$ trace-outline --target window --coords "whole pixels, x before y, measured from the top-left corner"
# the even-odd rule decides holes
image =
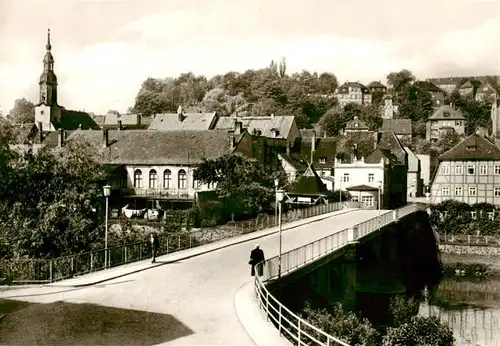
[[[488,213],[488,217],[490,220],[494,220],[495,214],[495,212],[493,211],[489,212]]]
[[[321,157],[319,160],[320,164],[326,164],[326,158],[325,157]]]
[[[479,170],[479,174],[482,175],[487,175],[487,166],[485,165],[480,165]]]
[[[343,178],[343,182],[349,182],[349,173],[344,173]]]
[[[163,185],[164,189],[169,189],[171,186],[171,171],[168,169],[167,168],[164,172],[163,177]]]
[[[320,173],[322,178],[325,177],[325,171],[322,170]]]
[[[374,197],[372,196],[362,196],[362,203],[363,203],[368,207],[372,207],[374,204]]]
[[[470,214],[471,212],[471,216],[472,220],[476,220],[477,216],[477,212],[475,211],[471,211]]]
[[[495,175],[500,175],[500,165],[495,165],[494,168]]]
[[[359,197],[357,196],[351,196],[351,201],[355,202],[359,202]]]
[[[445,164],[444,163],[441,167],[441,174],[447,175],[450,174],[450,169],[449,165]]]
[[[476,187],[469,187],[469,196],[476,196]]]
[[[181,169],[178,173],[178,185],[179,189],[185,189],[186,187],[186,174],[185,170]]]
[[[475,166],[473,165],[468,165],[467,168],[467,174],[470,175],[474,175],[475,173]]]
[[[374,175],[373,173],[369,173],[368,176],[368,181],[369,183],[373,183],[374,181]]]
[[[142,171],[138,169],[134,171],[134,187],[137,188],[142,188]]]
[[[444,196],[448,196],[450,191],[449,192],[449,187],[447,186],[442,186],[442,195]]]
[[[500,187],[494,187],[494,196],[500,196]]]
[[[461,126],[462,125],[461,121],[455,121],[455,126]]]
[[[466,149],[468,151],[474,151],[476,150],[476,146],[472,145],[471,146],[467,146]]]
[[[157,174],[156,170],[152,169],[149,173],[149,188],[151,189],[155,189],[157,186]]]
[[[463,175],[463,166],[461,165],[456,165],[455,168],[455,175]]]
[[[460,186],[456,186],[455,189],[455,196],[462,196],[463,192],[462,187]]]

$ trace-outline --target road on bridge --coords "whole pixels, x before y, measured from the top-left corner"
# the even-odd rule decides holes
[[[192,258],[170,263],[85,288],[69,288],[49,286],[26,288],[0,292],[0,298],[8,299],[0,303],[6,317],[0,323],[0,344],[113,344],[216,345],[250,345],[254,344],[240,322],[234,304],[233,296],[241,287],[251,282],[249,259],[249,254],[255,243],[259,243],[267,258],[278,255],[279,234],[275,233],[260,239],[237,244]],[[288,251],[377,216],[377,210],[354,210],[295,228],[283,232],[283,252]],[[169,254],[158,259],[168,261]]]

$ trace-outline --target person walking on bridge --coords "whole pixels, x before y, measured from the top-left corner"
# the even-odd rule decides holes
[[[251,276],[255,276],[255,266],[259,263],[265,261],[265,258],[264,253],[262,249],[260,249],[259,244],[256,244],[254,249],[252,250],[251,250],[249,263],[251,266]],[[258,275],[261,276],[263,275],[263,266],[259,266],[258,269]]]
[[[151,233],[150,238],[151,247],[152,253],[152,262],[150,263],[154,263],[156,262],[156,258],[159,247],[159,241],[158,237],[155,233]]]

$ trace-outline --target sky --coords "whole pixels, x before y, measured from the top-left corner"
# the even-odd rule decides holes
[[[14,99],[25,98],[38,103],[38,80],[43,68],[47,30],[50,26],[52,49],[58,81],[58,103],[66,108],[104,114],[111,109],[125,112],[133,103],[142,82],[149,77],[159,78],[174,77],[189,71],[209,77],[228,72],[262,68],[284,56],[287,61],[287,74],[304,70],[335,73],[340,82],[385,80],[387,73],[405,68],[410,70],[419,78],[500,74],[500,0],[324,0],[320,1],[278,0],[101,0],[0,0],[0,108],[5,114],[13,107]]]

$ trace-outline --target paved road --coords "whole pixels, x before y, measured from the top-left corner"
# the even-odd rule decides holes
[[[94,316],[94,324],[101,325],[104,320],[106,328],[101,327],[92,334],[100,334],[101,339],[95,335],[89,339],[64,339],[66,343],[77,342],[81,344],[117,344],[129,337],[127,344],[204,345],[253,345],[252,341],[238,319],[233,298],[238,289],[252,281],[248,264],[249,254],[256,241],[249,241],[195,257],[109,281],[99,285],[77,289],[57,287],[44,287],[33,290],[26,289],[0,293],[0,298],[9,296],[13,299],[39,303],[50,303],[50,313],[42,313],[38,304],[34,304],[31,312],[39,315],[41,327],[35,329],[40,333],[51,326],[51,314],[58,314],[57,322],[65,324],[67,328],[61,335],[80,333],[74,318],[80,314]],[[368,210],[356,210],[283,232],[283,252],[288,251],[376,216],[378,211]],[[31,331],[22,316],[9,320],[14,314],[9,314],[0,325],[0,334],[6,325],[19,336]],[[279,235],[274,234],[261,238],[258,242],[268,258],[278,255]],[[6,339],[0,335],[0,342],[10,344],[16,339]],[[33,336],[30,342],[48,342]],[[79,323],[89,323],[89,318],[80,317]],[[168,331],[160,332],[155,329],[165,328],[166,324],[170,326]],[[117,337],[121,324],[124,335]],[[140,333],[141,328],[150,329],[149,333]]]

